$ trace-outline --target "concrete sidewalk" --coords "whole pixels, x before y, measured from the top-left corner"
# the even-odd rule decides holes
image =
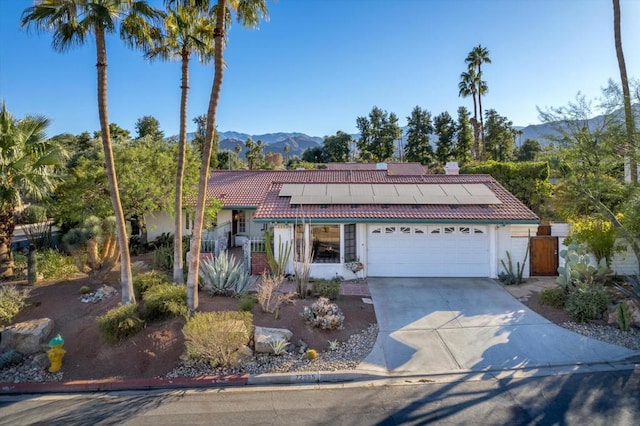
[[[357,369],[363,371],[377,371],[392,374],[434,374],[509,370],[527,368],[545,368],[585,364],[614,363],[640,356],[638,352],[578,335],[552,323],[523,305],[492,279],[383,278],[369,279],[368,284],[374,303],[380,331],[374,349]]]

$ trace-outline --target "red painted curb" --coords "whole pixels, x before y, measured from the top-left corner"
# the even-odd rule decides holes
[[[200,388],[226,386],[242,386],[247,384],[248,375],[230,375],[228,376],[205,376],[193,378],[177,378],[173,379],[165,378],[141,379],[111,380],[106,379],[102,380],[71,381],[65,382],[21,383],[0,383],[0,394],[52,393],[88,392],[134,390],[168,389],[179,388]]]

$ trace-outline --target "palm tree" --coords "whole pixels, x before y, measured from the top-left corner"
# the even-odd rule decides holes
[[[460,81],[458,86],[459,90],[459,96],[464,98],[472,96],[473,102],[474,117],[470,120],[473,128],[474,141],[473,150],[474,159],[478,161],[481,157],[481,152],[479,142],[479,129],[478,116],[476,92],[477,92],[476,81],[476,74],[474,69],[469,69],[469,71],[461,73],[460,77]]]
[[[242,26],[255,27],[259,22],[260,18],[266,18],[268,13],[265,0],[219,0],[212,9],[215,13],[215,20],[216,26],[214,30],[215,49],[214,56],[214,76],[207,114],[206,128],[198,186],[198,193],[194,218],[193,235],[191,239],[188,260],[187,295],[187,303],[189,308],[194,311],[198,306],[198,280],[200,249],[206,202],[210,162],[213,149],[216,115],[223,77],[223,54],[225,42],[225,32],[231,12],[235,12],[237,20]],[[190,4],[199,3],[209,3],[205,0],[182,0]]]
[[[616,52],[621,78],[625,116],[625,122],[628,154],[629,156],[630,180],[632,184],[638,183],[638,170],[636,156],[636,145],[634,141],[635,129],[635,122],[634,113],[631,106],[631,99],[625,61],[622,47],[620,17],[620,0],[613,0],[614,20],[614,35]]]
[[[112,148],[107,105],[107,57],[105,35],[119,29],[122,38],[132,45],[131,34],[150,33],[149,19],[158,19],[162,14],[148,5],[146,1],[139,0],[36,0],[35,5],[27,8],[23,13],[21,25],[29,27],[34,26],[39,30],[53,32],[52,48],[62,53],[75,45],[82,45],[90,34],[94,35],[96,44],[98,108],[101,131],[101,136],[105,157],[105,168],[110,187],[111,202],[116,219],[116,225],[121,265],[122,303],[135,303],[133,290],[131,266],[125,220],[121,204]]]
[[[33,199],[43,199],[53,190],[58,178],[55,167],[61,164],[65,156],[63,149],[55,140],[47,139],[45,133],[50,121],[43,116],[30,116],[20,120],[13,119],[4,102],[0,108],[0,175],[0,278],[5,278],[13,275],[13,265],[11,251],[12,238],[15,227],[15,215],[17,208],[22,205],[23,197],[27,196]]]
[[[481,65],[484,63],[491,63],[491,59],[489,57],[489,50],[479,45],[474,47],[465,60],[469,70],[476,69],[475,77],[476,93],[478,100],[478,105],[480,121],[480,132],[481,144],[480,142],[481,156],[485,157],[485,146],[484,127],[482,105],[482,100],[481,102],[482,95],[488,93],[488,87],[482,79],[482,72]]]
[[[187,136],[187,111],[189,84],[189,63],[192,53],[198,54],[201,62],[206,63],[211,61],[213,57],[213,31],[215,27],[215,23],[206,9],[177,4],[168,6],[167,13],[164,22],[164,30],[160,36],[146,52],[146,57],[151,60],[181,60],[181,85],[180,124],[176,179],[176,189],[174,207],[175,212],[174,233],[174,251],[173,280],[176,284],[184,282],[183,267],[182,236],[182,204]]]

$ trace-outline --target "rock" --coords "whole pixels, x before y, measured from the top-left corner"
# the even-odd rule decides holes
[[[238,364],[241,364],[247,362],[253,358],[253,351],[248,346],[244,346],[238,350]]]
[[[105,299],[110,297],[117,293],[116,289],[112,287],[107,285],[103,285],[103,286],[99,288],[96,292],[87,294],[80,297],[80,301],[84,303],[96,303],[100,302]]]
[[[53,328],[53,320],[46,318],[18,323],[6,328],[1,334],[0,345],[0,351],[5,351],[11,349],[26,355],[36,353],[42,351],[43,347],[48,343],[47,339]]]
[[[291,331],[287,329],[274,328],[255,326],[254,339],[255,351],[258,353],[273,353],[273,350],[270,344],[279,340],[284,340],[288,342],[293,335]]]
[[[631,325],[633,325],[640,328],[640,303],[637,302],[631,299],[627,299],[620,302],[619,303],[626,303],[631,311]],[[607,322],[610,324],[617,324],[617,308],[618,304],[617,303],[608,305],[607,310]]]
[[[33,360],[33,364],[39,367],[44,370],[44,369],[48,369],[50,365],[50,362],[46,353],[39,353],[34,356]]]

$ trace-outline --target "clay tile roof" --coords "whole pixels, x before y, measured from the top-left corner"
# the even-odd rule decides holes
[[[254,219],[268,221],[296,220],[304,218],[310,220],[377,220],[438,221],[526,222],[537,223],[538,217],[489,175],[390,175],[384,170],[330,170],[279,171],[212,171],[208,187],[208,196],[220,199],[226,208],[239,207],[256,208]],[[453,184],[480,183],[486,185],[502,203],[498,205],[355,205],[290,205],[290,197],[282,197],[278,195],[283,183],[390,183]]]
[[[425,167],[415,161],[411,163],[386,163],[387,171],[389,175],[423,175],[426,171]],[[327,170],[377,170],[377,163],[327,163]]]

